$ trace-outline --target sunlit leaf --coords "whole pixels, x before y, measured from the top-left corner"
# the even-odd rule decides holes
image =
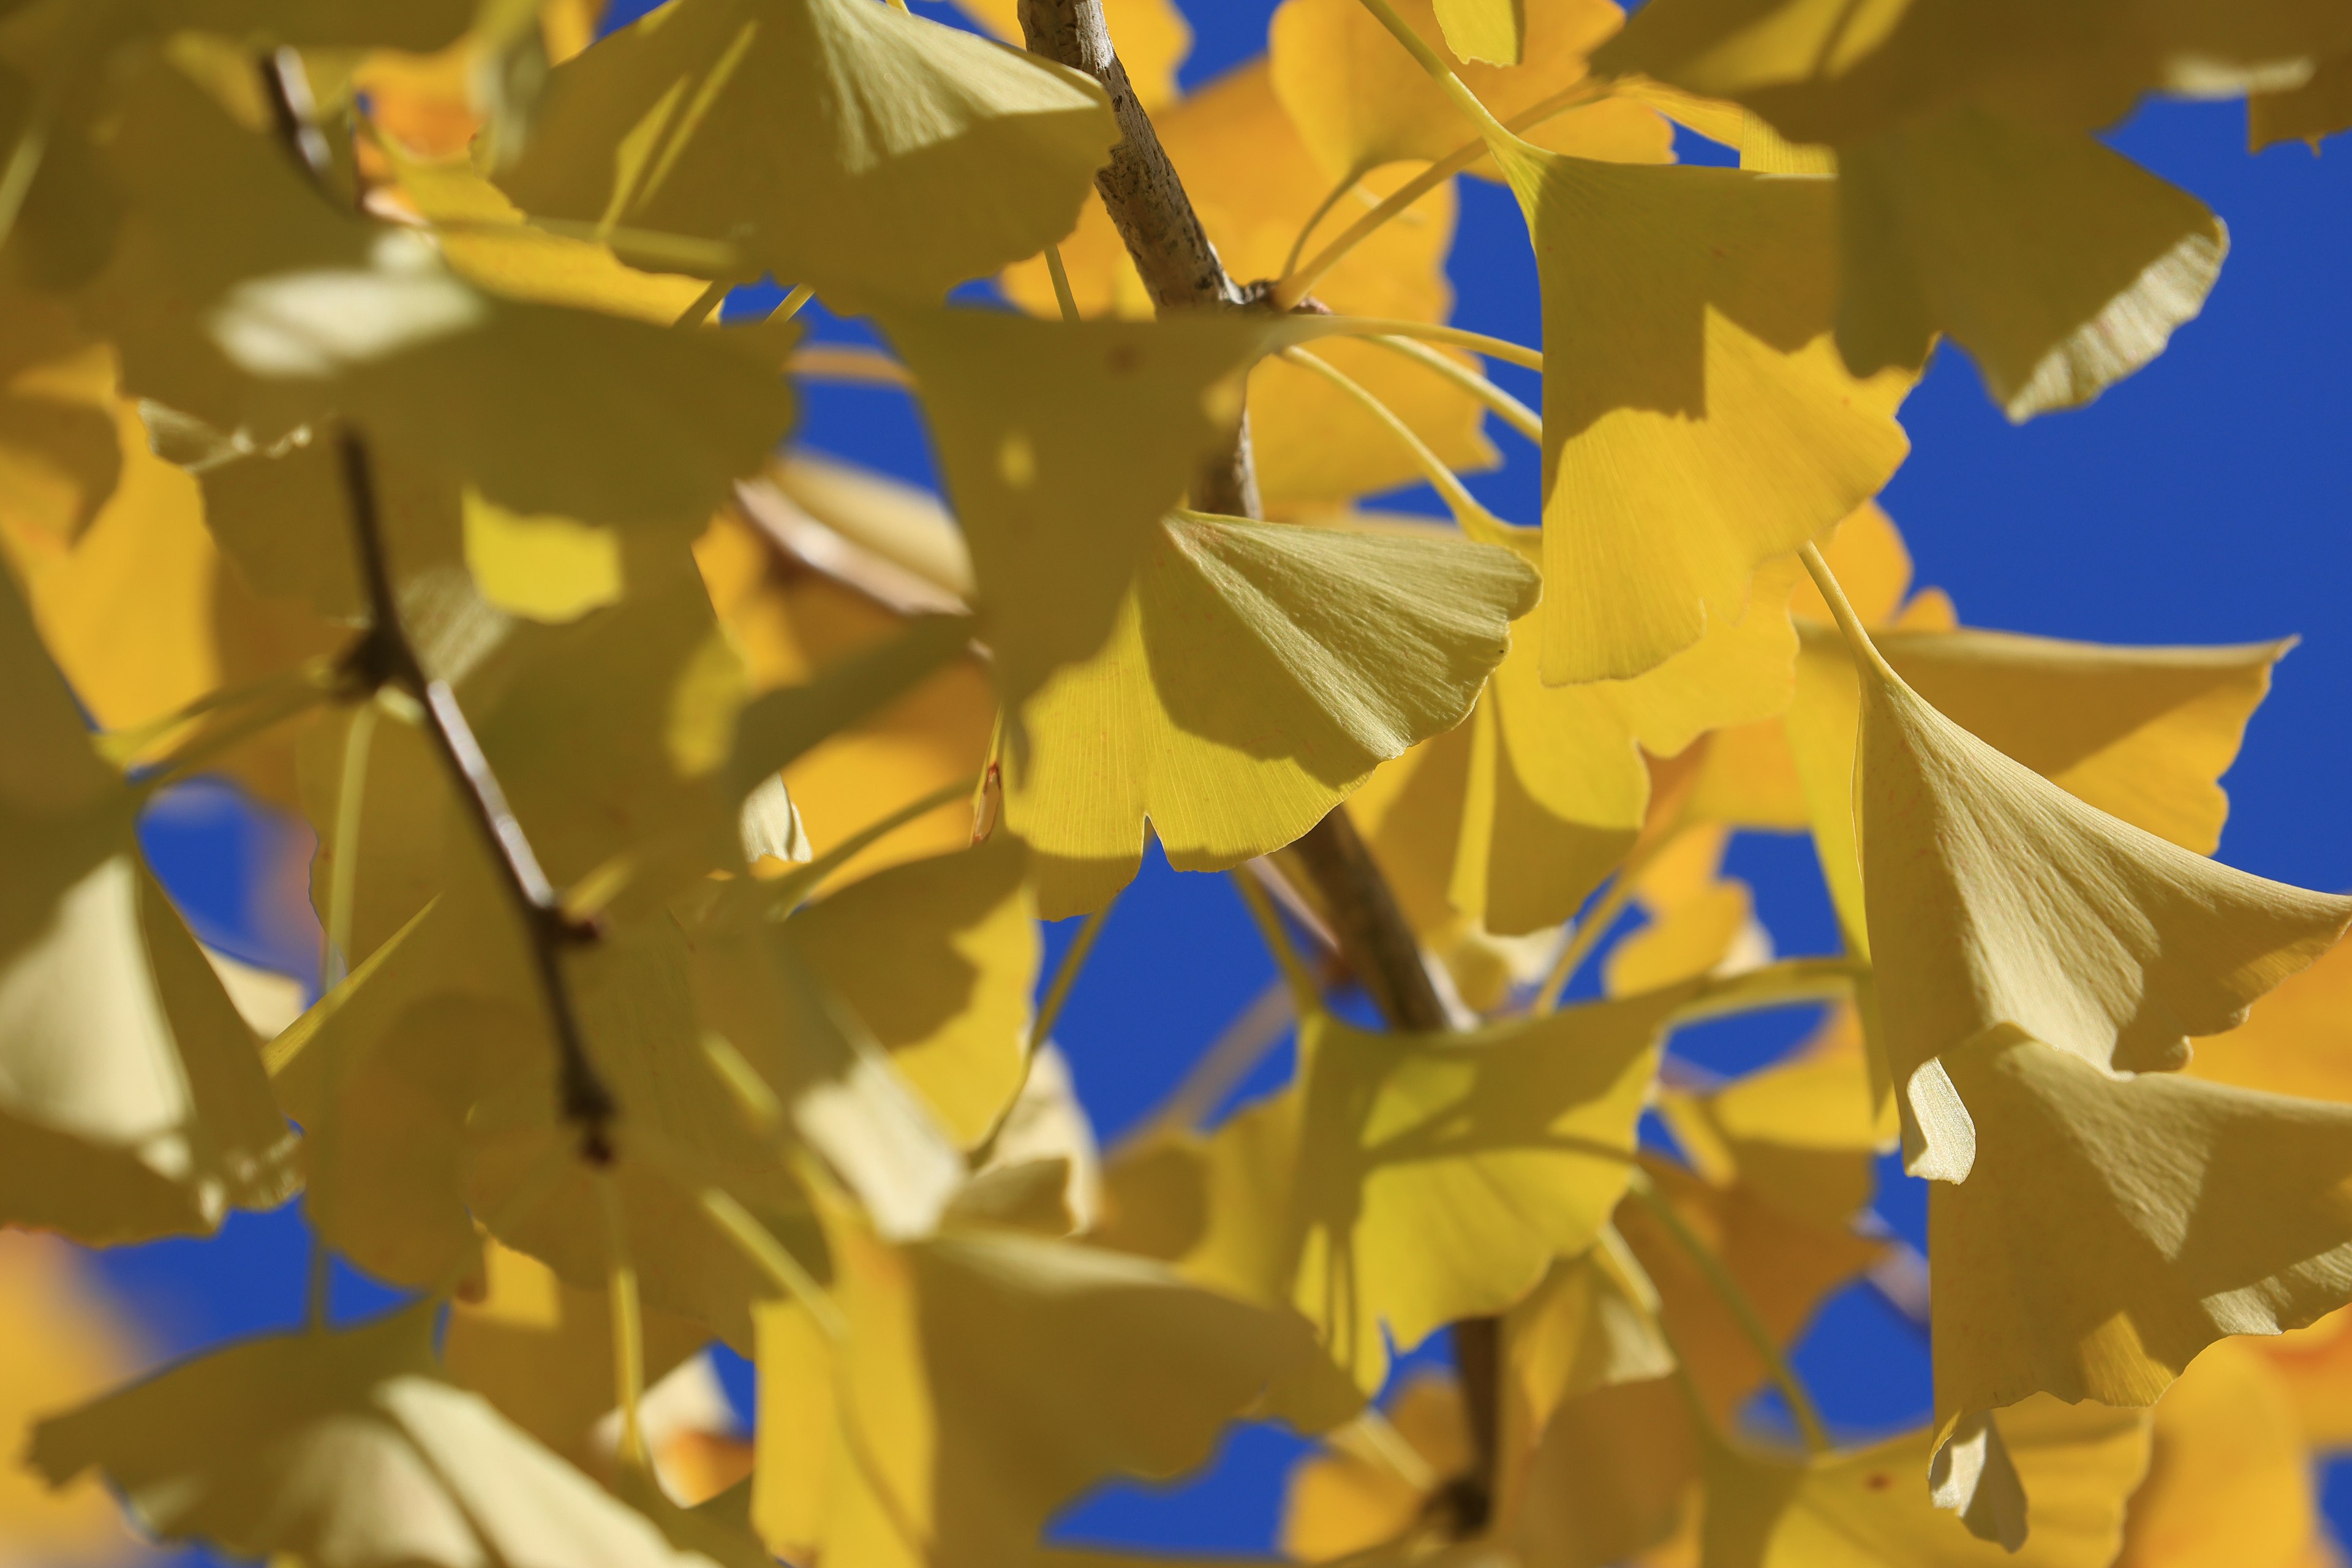
[[[199,1541],[249,1558],[288,1553],[329,1568],[417,1563],[458,1568],[490,1561],[527,1564],[685,1564],[701,1561],[672,1550],[652,1525],[506,1421],[482,1399],[446,1384],[433,1368],[431,1310],[416,1307],[355,1331],[256,1339],[187,1363],[38,1428],[31,1463],[58,1482],[96,1467],[120,1490],[141,1522],[165,1539]]]
[[[764,272],[815,287],[841,304],[936,300],[955,282],[1031,255],[1066,232],[1118,132],[1103,92],[1082,75],[924,18],[849,0],[685,0],[651,15],[554,72],[531,142],[500,183],[529,214],[605,227],[691,237],[731,248],[740,260],[693,267],[699,275],[749,280]]]
[[[1461,542],[1346,533],[1297,525],[1171,518],[1155,526],[1110,640],[1099,655],[1058,675],[1021,709],[1005,751],[1006,821],[1034,850],[1041,911],[1049,918],[1098,906],[1135,874],[1147,820],[1179,868],[1226,868],[1295,840],[1355,789],[1377,764],[1459,721],[1507,646],[1509,619],[1530,607],[1535,574],[1507,551]]]
[[[1854,785],[1869,932],[1890,1071],[1904,1098],[1906,1156],[1915,1173],[1962,1181],[1970,1168],[1970,1113],[1935,1064],[1939,1056],[1998,1025],[2015,1026],[2103,1072],[2178,1068],[2189,1056],[2186,1037],[2234,1027],[2254,998],[2330,947],[2352,921],[2352,902],[2258,879],[2204,858],[2087,805],[1941,715],[1888,668],[1870,664],[1862,669],[1862,740]]]
[[[2320,62],[2309,79],[2297,87],[2252,93],[2249,100],[2249,141],[2255,151],[2286,140],[2303,139],[2316,146],[2321,140],[2352,127],[2352,50]]]
[[[1409,1350],[1447,1321],[1503,1311],[1535,1288],[1554,1258],[1589,1247],[1624,1189],[1632,1162],[1634,1121],[1647,1095],[1665,1016],[1681,994],[1669,991],[1437,1038],[1370,1035],[1318,1014],[1301,1025],[1299,1082],[1235,1117],[1205,1143],[1180,1140],[1143,1147],[1112,1166],[1113,1243],[1172,1258],[1192,1278],[1262,1299],[1290,1301],[1316,1323],[1332,1357],[1367,1389],[1378,1388],[1389,1363],[1388,1344]]]
[[[141,1348],[119,1304],[87,1261],[57,1237],[0,1233],[0,1436],[19,1452],[34,1419],[94,1396],[131,1373]],[[61,1564],[98,1564],[129,1560],[137,1549],[111,1499],[89,1483],[53,1490],[21,1468],[13,1467],[0,1478],[0,1535],[15,1551]]]
[[[2304,1568],[2330,1552],[2318,1510],[2310,1454],[2301,1437],[2292,1382],[2263,1355],[2265,1341],[2231,1340],[2208,1347],[2158,1403],[2153,1413],[2154,1444],[2147,1480],[2131,1499],[2118,1564],[2137,1568],[2227,1560],[2257,1568]]]
[[[1910,380],[1892,371],[1859,381],[1847,373],[1829,338],[1834,311],[1836,202],[1830,182],[1717,170],[1629,168],[1514,148],[1502,160],[1534,237],[1545,300],[1546,605],[1542,675],[1554,684],[1638,676],[1699,640],[1713,619],[1740,616],[1756,566],[1827,530],[1877,489],[1908,450],[1893,414]]]

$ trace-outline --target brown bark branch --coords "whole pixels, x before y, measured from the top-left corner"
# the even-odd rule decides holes
[[[1122,137],[1096,185],[1158,310],[1266,309],[1263,287],[1240,288],[1226,272],[1115,51],[1099,0],[1019,0],[1019,16],[1029,50],[1088,74],[1109,93]],[[1347,963],[1394,1030],[1426,1033],[1444,1031],[1449,1022],[1413,933],[1342,804],[1291,847],[1292,861],[1312,880]],[[1474,1471],[1448,1489],[1457,1531],[1466,1537],[1483,1529],[1490,1510],[1498,1427],[1499,1323],[1491,1318],[1454,1324],[1455,1348],[1474,1436]],[[1245,412],[1230,447],[1205,460],[1196,478],[1192,499],[1202,510],[1245,517],[1261,516]]]

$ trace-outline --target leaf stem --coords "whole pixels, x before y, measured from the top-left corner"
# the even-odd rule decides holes
[[[1032,1057],[1047,1041],[1080,972],[1084,968],[1116,900],[1090,914],[1064,954],[1034,1019],[1028,1040],[1028,1052]]]
[[[1857,980],[1868,971],[1867,963],[1845,957],[1800,957],[1702,982],[1691,997],[1674,1011],[1674,1022],[1678,1026],[1776,1006],[1839,1000],[1851,996]]]
[[[1276,309],[1286,311],[1296,306],[1341,260],[1366,239],[1456,174],[1469,168],[1491,150],[1484,135],[1462,145],[1386,197],[1303,266],[1293,264],[1270,290],[1269,299]],[[1506,125],[1513,134],[1530,131],[1562,113],[1608,96],[1605,87],[1589,78],[1514,116]]]
[[[835,1301],[772,1232],[730,1194],[711,1186],[698,1194],[699,1205],[747,1258],[808,1310],[822,1332],[836,1343],[846,1337],[849,1328]]]
[[[1062,318],[1065,322],[1075,323],[1080,320],[1080,314],[1058,245],[1048,245],[1044,252],[1052,286]]]
[[[1349,171],[1321,200],[1301,227],[1286,257],[1282,275],[1286,277],[1296,271],[1306,247],[1315,231],[1336,206],[1361,184],[1365,170],[1360,166]]]
[[[1319,356],[1299,348],[1281,350],[1281,357],[1322,375],[1364,408],[1404,447],[1447,504],[1457,524],[1468,534],[1486,542],[1496,542],[1507,535],[1510,527],[1486,508],[1470,492],[1463,481],[1391,408],[1359,383]],[[1399,341],[1386,338],[1370,340],[1384,342]]]
[[[1444,325],[1396,319],[1301,315],[1286,320],[1286,332],[1297,342],[1332,336],[1381,338],[1389,336],[1445,343],[1465,348],[1540,373],[1545,368],[1542,352],[1496,337]]]
[[[645,1367],[643,1323],[638,1279],[628,1241],[626,1224],[615,1175],[609,1165],[594,1171],[594,1179],[605,1232],[608,1298],[612,1330],[615,1394],[622,1419],[618,1456],[623,1466],[640,1472],[648,1471],[650,1464],[642,1421]]]
[[[1401,336],[1382,335],[1367,340],[1412,360],[1444,378],[1487,406],[1528,439],[1539,445],[1542,440],[1542,422],[1539,415],[1487,377],[1479,374],[1418,341]]]
[[[1387,0],[1360,0],[1366,7],[1415,58],[1458,109],[1477,126],[1486,141],[1507,143],[1517,141],[1424,39],[1400,16]]]
[[[1705,1277],[1768,1368],[1790,1409],[1809,1450],[1816,1454],[1828,1453],[1833,1447],[1814,1403],[1750,1299],[1713,1250],[1693,1232],[1678,1212],[1658,1191],[1647,1173],[1636,1166],[1630,1173],[1628,1189]]]
[[[796,349],[785,359],[785,374],[810,378],[906,388],[914,385],[911,377],[902,363],[872,349],[845,344],[812,344]]]
[[[1823,597],[1853,655],[1891,682],[1902,683],[1875,646],[1818,546],[1809,540],[1798,549],[1799,557]]]
[[[346,428],[340,439],[341,464],[360,569],[371,616],[371,631],[353,649],[346,668],[371,690],[390,684],[408,692],[423,708],[425,727],[497,867],[530,944],[534,966],[558,1055],[559,1112],[580,1131],[582,1155],[601,1165],[612,1158],[610,1129],[619,1108],[591,1056],[564,975],[564,953],[596,938],[595,927],[569,918],[516,817],[450,686],[426,672],[401,619],[367,447],[359,434]]]
[[[1577,922],[1538,994],[1531,1011],[1537,1016],[1547,1016],[1558,1010],[1565,989],[1589,956],[1607,934],[1630,902],[1641,868],[1630,858],[1617,871],[1605,892],[1583,920]]]

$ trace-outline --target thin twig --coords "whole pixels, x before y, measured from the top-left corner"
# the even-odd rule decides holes
[[[426,672],[400,617],[367,448],[360,435],[346,429],[338,443],[359,563],[371,618],[371,631],[353,648],[346,668],[366,691],[390,685],[404,689],[423,708],[424,726],[492,856],[527,933],[558,1054],[560,1114],[580,1130],[583,1156],[600,1165],[612,1158],[610,1129],[618,1110],[610,1089],[592,1060],[563,972],[563,953],[597,937],[594,925],[572,920],[541,866],[450,687]]]

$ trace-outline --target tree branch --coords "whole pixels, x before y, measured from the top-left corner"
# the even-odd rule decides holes
[[[1115,52],[1099,0],[1019,0],[1019,15],[1029,50],[1088,74],[1109,93],[1122,139],[1097,179],[1097,190],[1160,312],[1189,309],[1269,309],[1266,286],[1238,287],[1225,270]],[[1290,847],[1294,862],[1315,885],[1346,960],[1394,1030],[1441,1033],[1449,1023],[1414,935],[1343,805]],[[1465,1536],[1483,1529],[1490,1509],[1497,1434],[1498,1323],[1482,1318],[1454,1324],[1455,1349],[1473,1427],[1475,1470],[1454,1488],[1451,1506]],[[1195,479],[1192,500],[1201,510],[1252,518],[1261,516],[1245,412],[1230,448],[1205,460]]]
[[[346,429],[340,440],[341,463],[371,626],[346,659],[346,671],[370,692],[390,684],[415,698],[425,715],[424,728],[440,755],[489,851],[526,931],[558,1054],[560,1114],[581,1131],[583,1156],[600,1165],[611,1161],[610,1127],[618,1110],[613,1095],[592,1060],[562,968],[565,951],[597,939],[596,928],[566,914],[449,686],[426,672],[400,617],[367,449],[360,436]]]

